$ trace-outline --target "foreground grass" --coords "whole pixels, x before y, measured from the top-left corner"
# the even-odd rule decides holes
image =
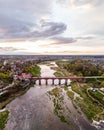
[[[93,119],[96,120],[100,120],[101,118],[101,113],[104,114],[103,111],[103,107],[99,106],[95,101],[94,103],[90,97],[88,97],[87,92],[87,88],[89,88],[89,86],[81,84],[82,83],[75,82],[77,83],[72,83],[71,86],[72,86],[72,90],[78,93],[83,99],[77,97],[75,101],[81,109],[86,115],[91,122]]]
[[[1,112],[0,115],[0,130],[3,130],[5,127],[5,125],[7,122],[9,114],[9,111],[3,111],[5,112]]]

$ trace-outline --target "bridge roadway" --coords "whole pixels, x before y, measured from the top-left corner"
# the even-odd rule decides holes
[[[93,79],[98,78],[96,79],[101,78],[103,77],[99,76],[92,76],[80,77],[75,76],[71,77],[32,77],[28,79],[33,80],[34,80],[36,84],[37,79],[39,81],[39,85],[41,85],[41,81],[44,80],[46,81],[46,86],[48,84],[48,80],[52,79],[50,80],[52,80],[52,85],[54,85],[54,82],[56,79],[60,82],[58,84],[60,85],[61,84],[61,80],[65,80],[65,85],[69,84],[68,83],[68,80],[74,81],[78,80],[76,81],[79,81],[83,79]]]

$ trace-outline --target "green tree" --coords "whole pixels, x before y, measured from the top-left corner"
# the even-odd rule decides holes
[[[103,77],[101,78],[104,78],[104,74],[100,75]]]
[[[82,76],[84,75],[80,72],[78,72],[78,76]]]
[[[102,81],[101,84],[102,87],[104,87],[104,81]]]

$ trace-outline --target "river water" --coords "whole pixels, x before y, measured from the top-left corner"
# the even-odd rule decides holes
[[[49,85],[44,85],[44,81],[42,81],[42,85],[40,87],[38,84],[38,80],[36,84],[36,85],[30,88],[30,90],[22,96],[17,98],[7,105],[6,110],[7,108],[10,112],[9,120],[8,121],[5,129],[3,130],[97,130],[96,128],[91,125],[84,115],[80,115],[73,106],[71,100],[66,97],[65,96],[65,101],[71,112],[70,117],[70,119],[74,122],[75,126],[76,127],[73,127],[66,123],[61,122],[59,118],[54,113],[54,105],[47,94],[47,92],[51,90],[56,87],[56,85],[52,86],[51,83],[51,81],[49,81]],[[52,77],[55,71],[50,69],[50,66],[42,65],[40,65],[41,69],[41,75],[42,77],[46,77],[48,76]],[[55,84],[59,83],[58,82],[56,79]],[[56,64],[51,63],[54,65]],[[60,87],[59,85],[58,87]],[[70,81],[69,82],[70,84]]]

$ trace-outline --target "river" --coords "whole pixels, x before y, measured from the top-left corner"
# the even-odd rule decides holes
[[[50,84],[46,86],[45,84],[44,86],[44,81],[41,82],[43,82],[41,86],[38,85],[38,82],[32,87],[28,90],[28,92],[21,96],[17,98],[7,105],[6,109],[10,111],[10,115],[5,129],[3,130],[98,130],[93,126],[91,125],[84,115],[80,115],[73,106],[71,100],[66,97],[65,96],[65,101],[71,112],[70,117],[70,118],[75,125],[75,127],[73,127],[66,123],[61,122],[59,118],[54,113],[54,105],[47,94],[47,92],[51,90],[56,87],[56,85],[52,86],[51,83],[51,81],[49,81]],[[41,76],[44,77],[48,76],[52,77],[55,71],[51,69],[50,70],[50,66],[44,65],[40,65],[41,69]],[[55,81],[56,83],[57,85],[57,81]],[[54,63],[53,65],[55,65]],[[70,84],[70,81],[69,82]]]

